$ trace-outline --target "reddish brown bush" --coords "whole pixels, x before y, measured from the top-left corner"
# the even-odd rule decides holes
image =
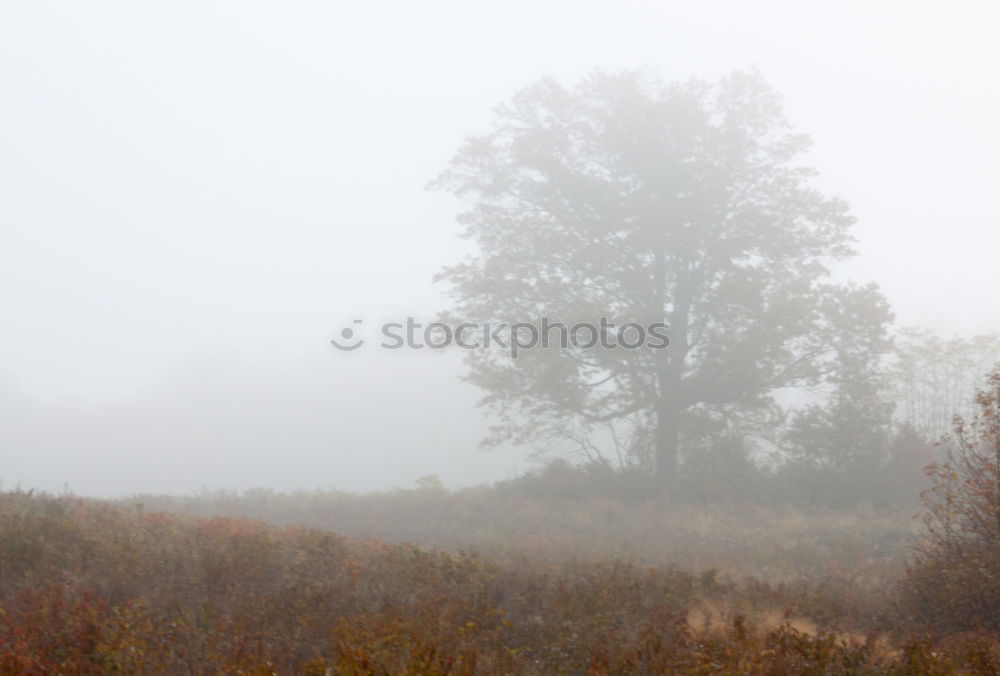
[[[942,442],[949,447],[948,461],[927,467],[933,485],[925,493],[925,539],[918,548],[903,588],[903,604],[917,620],[947,632],[983,629],[1000,633],[1000,369],[988,378],[988,387],[976,395],[979,415],[969,422],[956,416],[953,434]]]

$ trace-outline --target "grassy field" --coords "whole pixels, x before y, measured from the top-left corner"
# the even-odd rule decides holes
[[[997,673],[998,642],[984,632],[936,637],[909,621],[894,603],[892,575],[901,575],[910,523],[904,515],[809,513],[790,509],[694,510],[653,503],[632,506],[599,502],[505,501],[490,491],[449,492],[427,489],[358,497],[332,493],[283,495],[261,492],[110,502],[12,492],[0,494],[0,673],[136,673],[493,674],[728,673],[732,674]],[[190,512],[267,516],[273,523],[239,517],[202,518]]]
[[[453,491],[429,488],[358,495],[328,490],[285,494],[260,489],[241,493],[209,492],[183,497],[139,496],[122,504],[187,515],[240,517],[334,532],[351,537],[373,537],[392,543],[417,543],[426,547],[451,551],[470,550],[494,557],[529,553],[532,559],[552,562],[621,560],[648,566],[673,566],[696,573],[712,569],[733,577],[751,576],[772,583],[840,577],[854,583],[880,587],[900,575],[916,533],[915,508],[880,510],[866,508],[844,511],[747,504],[695,506],[652,500],[630,504],[608,499],[542,499],[513,494],[490,487]]]

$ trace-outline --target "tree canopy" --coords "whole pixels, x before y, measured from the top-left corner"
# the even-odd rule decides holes
[[[624,462],[647,463],[667,480],[676,475],[680,455],[697,452],[706,436],[732,435],[735,429],[781,417],[774,393],[783,387],[816,386],[835,371],[858,339],[874,346],[891,319],[887,304],[874,287],[838,286],[829,280],[830,264],[853,254],[849,232],[853,219],[844,200],[825,195],[812,184],[816,171],[799,163],[810,139],[793,131],[783,115],[780,97],[755,73],[734,73],[717,81],[666,82],[644,73],[595,73],[571,87],[546,78],[518,92],[508,104],[497,107],[491,131],[469,137],[432,186],[451,191],[466,201],[459,221],[479,252],[440,273],[451,286],[457,316],[482,321],[596,320],[668,322],[671,344],[667,349],[534,349],[516,358],[490,351],[469,354],[469,380],[484,389],[483,404],[499,414],[490,441],[525,442],[541,438],[568,437],[586,446],[597,429],[609,425]]]

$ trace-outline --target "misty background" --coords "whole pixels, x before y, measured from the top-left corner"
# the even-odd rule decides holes
[[[285,490],[331,487],[361,491],[404,485],[433,472],[451,486],[504,478],[528,466],[528,449],[475,450],[487,424],[474,405],[479,392],[459,381],[460,355],[377,351],[337,352],[327,342],[355,318],[373,324],[410,315],[429,319],[447,304],[432,275],[468,251],[457,235],[455,198],[425,189],[467,135],[487,127],[494,106],[543,74],[571,83],[593,70],[651,67],[672,80],[756,67],[784,97],[786,116],[816,142],[806,161],[821,171],[818,186],[851,202],[860,256],[837,269],[838,277],[878,282],[897,314],[897,326],[920,325],[951,335],[995,330],[996,221],[991,201],[1000,172],[1000,98],[993,83],[1000,53],[989,11],[898,3],[817,6],[788,3],[544,3],[165,3],[158,6],[21,2],[0,5],[0,478],[4,484],[98,495],[262,486]]]

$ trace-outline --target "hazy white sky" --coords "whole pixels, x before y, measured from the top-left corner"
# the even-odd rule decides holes
[[[333,485],[356,490],[401,484],[432,471],[454,485],[501,477],[524,465],[521,452],[485,455],[474,449],[484,424],[471,404],[477,393],[455,381],[455,361],[423,354],[394,360],[385,354],[347,355],[332,352],[326,341],[350,319],[432,314],[444,303],[432,273],[461,254],[451,197],[423,190],[467,134],[488,125],[491,107],[543,74],[571,81],[594,69],[653,67],[669,77],[713,76],[755,66],[785,97],[787,114],[800,130],[812,134],[823,186],[853,204],[861,255],[840,274],[881,284],[903,324],[929,325],[946,334],[999,330],[995,255],[1000,242],[992,203],[1000,173],[999,15],[989,3],[493,2],[117,2],[71,3],[34,0],[0,3],[0,480],[95,494],[263,485],[286,489]]]

